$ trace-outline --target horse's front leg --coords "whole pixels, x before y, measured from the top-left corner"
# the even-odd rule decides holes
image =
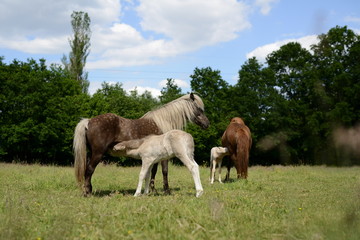
[[[142,166],[139,176],[139,180],[138,185],[136,191],[134,195],[136,198],[136,196],[140,196],[141,194],[142,184],[144,180],[146,175],[147,175],[149,170],[150,164],[143,160],[142,165]]]
[[[155,188],[155,177],[157,172],[158,164],[159,163],[155,163],[152,168],[151,173],[151,177],[150,186],[151,192],[155,192],[157,195],[157,192]]]
[[[231,155],[227,165],[227,173],[225,178],[225,182],[229,181],[230,179],[230,170],[234,161],[234,159],[236,159],[235,155],[233,155],[235,154]]]

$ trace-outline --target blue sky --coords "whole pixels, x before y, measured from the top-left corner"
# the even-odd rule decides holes
[[[82,0],[35,0],[31,1],[15,0],[10,1],[0,0],[0,56],[5,56],[5,62],[10,62],[14,59],[25,61],[29,58],[36,59],[45,58],[48,64],[59,63],[64,53],[68,55],[70,49],[68,41],[72,34],[70,19],[71,11],[86,11],[92,20],[91,52],[87,60],[86,70],[89,74],[91,94],[105,81],[110,83],[121,82],[125,90],[137,89],[140,93],[146,89],[152,92],[154,96],[158,95],[167,78],[173,78],[184,93],[190,91],[190,76],[195,68],[210,67],[215,70],[220,70],[222,78],[232,85],[238,81],[238,71],[248,58],[255,56],[262,62],[267,55],[289,41],[297,41],[307,48],[312,44],[316,43],[318,34],[325,33],[332,27],[346,25],[360,35],[360,2],[356,0],[331,1],[319,0],[288,1],[282,0],[246,0],[242,1],[230,0]]]

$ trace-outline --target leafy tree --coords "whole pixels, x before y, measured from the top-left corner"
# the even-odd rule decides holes
[[[360,38],[351,30],[347,29],[347,27],[338,27],[330,29],[328,33],[320,35],[319,38],[320,42],[313,47],[315,59],[315,65],[318,69],[321,82],[327,95],[327,109],[329,112],[329,118],[338,124],[343,124],[347,126],[353,125],[358,111],[359,90],[359,83],[358,70],[360,66],[358,54],[359,50]]]
[[[359,73],[360,63],[359,59],[360,47],[360,37],[351,30],[346,27],[340,27],[338,26],[329,30],[327,34],[323,34],[319,36],[320,42],[312,48],[314,52],[314,69],[316,69],[318,74],[318,96],[321,108],[316,114],[322,118],[318,125],[319,130],[319,134],[322,138],[323,144],[318,147],[316,154],[316,163],[340,164],[344,163],[343,159],[335,158],[336,155],[330,139],[333,129],[338,126],[353,126],[357,123],[360,116],[360,110],[359,103],[360,97],[359,93],[360,87]],[[349,161],[356,161],[355,158]]]
[[[122,87],[122,83],[111,84],[104,82],[101,89],[97,90],[97,91],[93,96],[90,101],[90,116],[94,116],[106,113],[114,113],[118,115],[123,117],[132,119],[139,118],[159,104],[157,100],[151,96],[151,93],[146,91],[144,94],[139,95],[136,89],[132,91],[128,94]]]
[[[299,163],[296,161],[306,162],[310,161],[305,153],[309,148],[306,143],[306,137],[302,132],[309,132],[306,116],[312,111],[310,107],[314,85],[315,76],[312,70],[312,55],[298,43],[288,43],[280,48],[279,50],[272,53],[267,57],[267,61],[269,68],[274,72],[275,78],[275,84],[278,88],[281,97],[281,101],[277,101],[277,105],[279,128],[275,129],[284,133],[287,137],[288,149],[287,147],[288,155],[285,161],[291,161],[288,163]]]
[[[224,116],[228,110],[225,98],[226,99],[228,91],[229,86],[227,82],[223,80],[218,70],[213,70],[209,67],[205,68],[195,68],[194,72],[191,76],[191,89],[202,97],[206,108],[206,113],[210,120],[217,122],[222,120],[229,116]]]
[[[256,58],[251,58],[242,66],[239,72],[239,79],[237,84],[231,88],[230,99],[233,101],[229,102],[234,116],[242,117],[252,132],[253,146],[251,150],[250,161],[253,164],[262,164],[279,163],[281,162],[276,162],[279,156],[267,153],[265,154],[256,147],[259,141],[263,138],[274,133],[275,129],[279,127],[278,118],[276,108],[276,103],[281,99],[276,86],[274,72],[260,64]]]
[[[210,128],[203,130],[196,126],[192,125],[189,126],[189,130],[192,134],[196,144],[195,153],[198,163],[209,162],[209,155],[210,151],[213,146],[220,146],[220,139],[229,121],[229,117],[228,112],[230,111],[229,106],[226,101],[229,87],[227,82],[223,80],[218,70],[213,70],[209,67],[205,68],[195,68],[194,72],[191,76],[191,85],[192,91],[200,95],[203,100],[205,107],[205,112],[210,122]]]
[[[71,24],[74,32],[73,38],[69,40],[71,51],[69,54],[69,63],[66,56],[63,56],[62,61],[65,67],[70,73],[72,78],[78,81],[84,93],[87,93],[89,85],[89,81],[87,79],[88,73],[83,71],[86,63],[86,60],[90,52],[90,43],[91,31],[90,26],[91,20],[87,13],[74,11],[71,15]]]
[[[70,79],[66,72],[55,66],[48,68],[45,64],[45,60],[40,60],[39,64],[35,60],[30,60],[25,63],[14,60],[11,64],[7,65],[1,62],[0,65],[0,77],[1,81],[0,94],[2,100],[0,104],[0,149],[1,159],[8,161],[18,160],[28,162],[38,161],[44,163],[69,164],[72,159],[71,146],[73,130],[80,116],[85,112],[84,105],[88,97],[80,94],[80,89],[78,85],[74,80]]]
[[[166,87],[163,87],[161,91],[161,94],[159,98],[161,103],[164,104],[165,104],[182,96],[183,95],[182,92],[181,88],[179,88],[176,84],[174,79],[170,78],[167,79]]]

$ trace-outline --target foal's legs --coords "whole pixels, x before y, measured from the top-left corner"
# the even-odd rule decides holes
[[[163,187],[166,194],[170,194],[170,191],[168,183],[168,160],[165,160],[161,162],[163,178]],[[151,171],[151,177],[150,186],[151,192],[157,192],[155,188],[155,177],[157,172],[158,164],[159,163],[155,163]]]
[[[196,193],[196,197],[200,197],[203,193],[203,190],[200,178],[199,170],[199,166],[198,165],[195,161],[194,159],[190,158],[187,156],[178,156],[178,157],[184,164],[189,170],[191,173],[192,174],[195,185]]]
[[[214,160],[212,155],[212,160],[210,162],[210,183],[213,184],[215,176],[216,166],[216,160],[215,158]]]
[[[221,173],[222,159],[220,159],[218,163],[218,172],[219,170],[218,178],[220,183],[222,183],[221,177]]]
[[[143,182],[146,176],[149,175],[149,169],[151,165],[149,161],[146,161],[146,159],[143,159],[142,162],[142,167],[139,176],[139,180],[138,185],[136,191],[134,195],[136,197],[141,195],[142,185]]]

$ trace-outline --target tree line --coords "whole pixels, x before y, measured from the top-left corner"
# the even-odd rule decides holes
[[[237,116],[242,117],[251,130],[253,141],[250,157],[250,165],[291,164],[309,164],[350,165],[360,164],[359,156],[338,147],[334,142],[333,131],[339,127],[350,128],[358,124],[360,113],[360,37],[346,26],[342,27],[336,26],[324,34],[318,36],[319,41],[309,51],[296,42],[289,43],[268,55],[264,64],[254,57],[249,59],[240,67],[237,84],[231,85],[221,78],[221,72],[210,67],[196,68],[190,78],[191,90],[199,94],[204,101],[206,114],[211,122],[210,128],[205,131],[190,123],[186,130],[193,135],[195,142],[195,159],[200,164],[208,164],[210,151],[212,147],[221,145],[220,139],[231,118]],[[45,59],[22,62],[15,60],[7,65],[0,57],[0,160],[50,164],[69,165],[73,163],[72,144],[74,128],[81,118],[89,118],[101,114],[111,112],[126,118],[139,118],[148,111],[179,97],[185,93],[177,86],[172,78],[168,78],[159,98],[153,97],[149,91],[141,95],[135,90],[129,93],[124,90],[121,83],[113,85],[104,82],[101,89],[91,96],[87,92],[86,77],[75,76],[68,66],[52,65],[47,67]],[[132,164],[134,160],[106,157],[106,161],[114,161],[124,165]]]

